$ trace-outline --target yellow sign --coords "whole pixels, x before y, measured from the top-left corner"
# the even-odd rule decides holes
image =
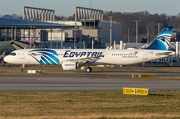
[[[152,74],[140,74],[140,78],[154,78],[154,75]]]
[[[139,74],[132,74],[132,78],[139,78]]]
[[[149,89],[145,88],[136,88],[136,95],[149,95]]]
[[[133,88],[129,88],[125,87],[127,88],[123,88],[123,94],[135,94],[136,91],[135,90],[137,89]]]

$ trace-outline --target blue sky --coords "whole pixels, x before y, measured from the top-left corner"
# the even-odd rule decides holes
[[[132,12],[147,11],[151,14],[155,14],[155,13],[159,14],[164,13],[168,15],[178,15],[176,14],[180,13],[180,0],[5,0],[0,0],[0,15],[9,14],[15,14],[22,15],[22,10],[23,6],[27,6],[34,7],[51,9],[55,10],[55,14],[58,15],[69,16],[74,14],[74,11],[76,6],[85,7],[90,7],[90,1],[91,1],[91,7],[95,9],[99,9],[105,11],[125,12]]]

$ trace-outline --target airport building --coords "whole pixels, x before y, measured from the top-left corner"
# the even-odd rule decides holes
[[[4,41],[16,39],[16,40],[20,40],[35,41],[38,45],[35,46],[38,48],[93,48],[104,48],[113,44],[114,42],[119,43],[122,37],[122,24],[108,21],[103,21],[103,10],[92,9],[80,7],[76,7],[75,16],[75,21],[54,21],[54,17],[55,11],[53,10],[39,8],[29,7],[25,6],[23,10],[23,19],[4,18],[0,18],[0,41]]]

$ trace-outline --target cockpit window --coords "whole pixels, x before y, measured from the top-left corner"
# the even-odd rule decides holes
[[[9,53],[11,54],[9,55],[16,56],[16,53],[12,52],[13,53]]]

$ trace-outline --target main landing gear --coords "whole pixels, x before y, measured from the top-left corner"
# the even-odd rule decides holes
[[[6,62],[4,61],[2,61],[3,68],[5,66]]]
[[[92,68],[91,67],[87,67],[86,72],[88,72],[88,73],[92,71]]]

